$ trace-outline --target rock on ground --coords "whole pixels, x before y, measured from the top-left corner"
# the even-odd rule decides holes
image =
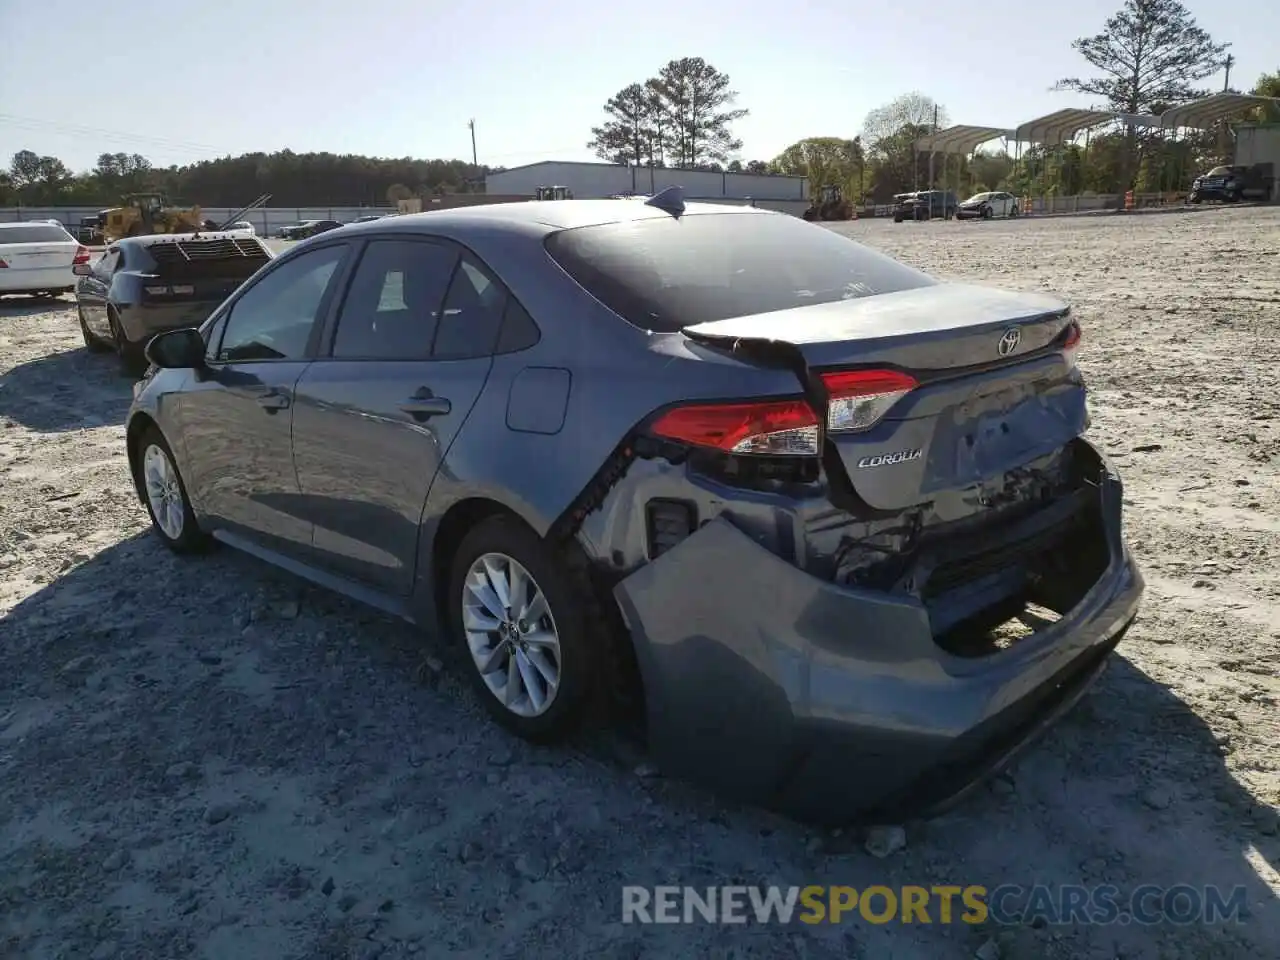
[[[809,831],[764,813],[720,805],[699,791],[583,748],[531,749],[496,731],[448,668],[430,685],[417,681],[424,643],[404,627],[226,551],[181,561],[154,543],[129,485],[121,428],[130,390],[110,359],[83,350],[72,304],[0,299],[0,917],[2,957],[233,957],[237,960],[419,956],[820,957],[969,958],[1162,958],[1278,956],[1280,756],[1280,211],[1239,209],[1190,214],[961,224],[863,221],[832,227],[943,277],[1055,292],[1071,301],[1085,329],[1080,362],[1093,387],[1091,434],[1124,472],[1128,537],[1149,581],[1145,609],[1100,686],[1022,762],[1004,788],[978,792],[945,819],[912,826],[910,844],[881,861],[844,837],[818,843]],[[1078,926],[975,930],[943,924],[638,928],[619,924],[622,884],[1027,884],[1033,882],[1245,886],[1251,915],[1246,923],[1209,927]]]

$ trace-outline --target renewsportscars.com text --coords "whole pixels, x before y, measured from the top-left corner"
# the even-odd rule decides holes
[[[625,886],[622,891],[622,922],[649,924],[711,923],[716,924],[787,924],[797,921],[808,924],[851,922],[921,924],[1022,924],[1036,922],[1077,925],[1136,924],[1211,924],[1242,921],[1248,904],[1245,887],[1139,885],[1126,893],[1114,885],[1008,886],[871,886],[860,889],[848,886],[730,886],[697,888],[676,886]]]

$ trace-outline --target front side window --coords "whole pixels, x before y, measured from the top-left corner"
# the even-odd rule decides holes
[[[337,359],[429,359],[441,309],[458,256],[453,248],[439,243],[404,240],[375,240],[367,244],[342,306],[332,348],[332,356]]]
[[[546,239],[547,252],[590,294],[633,325],[656,332],[674,332],[693,324],[906,290],[936,283],[931,277],[825,228],[784,214],[732,214],[650,218],[561,230]]]
[[[291,258],[266,274],[232,304],[217,357],[222,362],[260,360],[304,360],[310,334],[337,270],[347,251],[346,245],[337,245],[307,252]]]

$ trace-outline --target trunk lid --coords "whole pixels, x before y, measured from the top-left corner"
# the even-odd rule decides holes
[[[10,269],[31,269],[70,268],[79,245],[74,242],[50,242],[48,243],[28,243],[5,245],[0,245],[0,259],[4,259]]]
[[[822,373],[863,368],[888,369],[908,374],[918,382],[869,428],[854,432],[828,429],[827,435],[859,497],[876,510],[898,511],[926,502],[938,491],[966,488],[1003,474],[1066,445],[1087,427],[1084,387],[1068,353],[1051,347],[1061,343],[1071,322],[1067,306],[1053,297],[957,284],[936,284],[915,289],[694,325],[683,330],[688,337],[710,343],[768,345],[792,355],[792,365],[812,382]]]

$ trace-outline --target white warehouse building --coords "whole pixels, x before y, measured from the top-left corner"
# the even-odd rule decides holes
[[[809,194],[806,177],[643,167],[602,163],[562,161],[543,161],[488,174],[485,179],[485,194],[507,196],[534,196],[540,187],[565,186],[576,199],[604,198],[620,194],[652,194],[673,185],[681,186],[687,200],[717,201],[741,204],[752,201],[761,206],[798,214],[808,205]]]

